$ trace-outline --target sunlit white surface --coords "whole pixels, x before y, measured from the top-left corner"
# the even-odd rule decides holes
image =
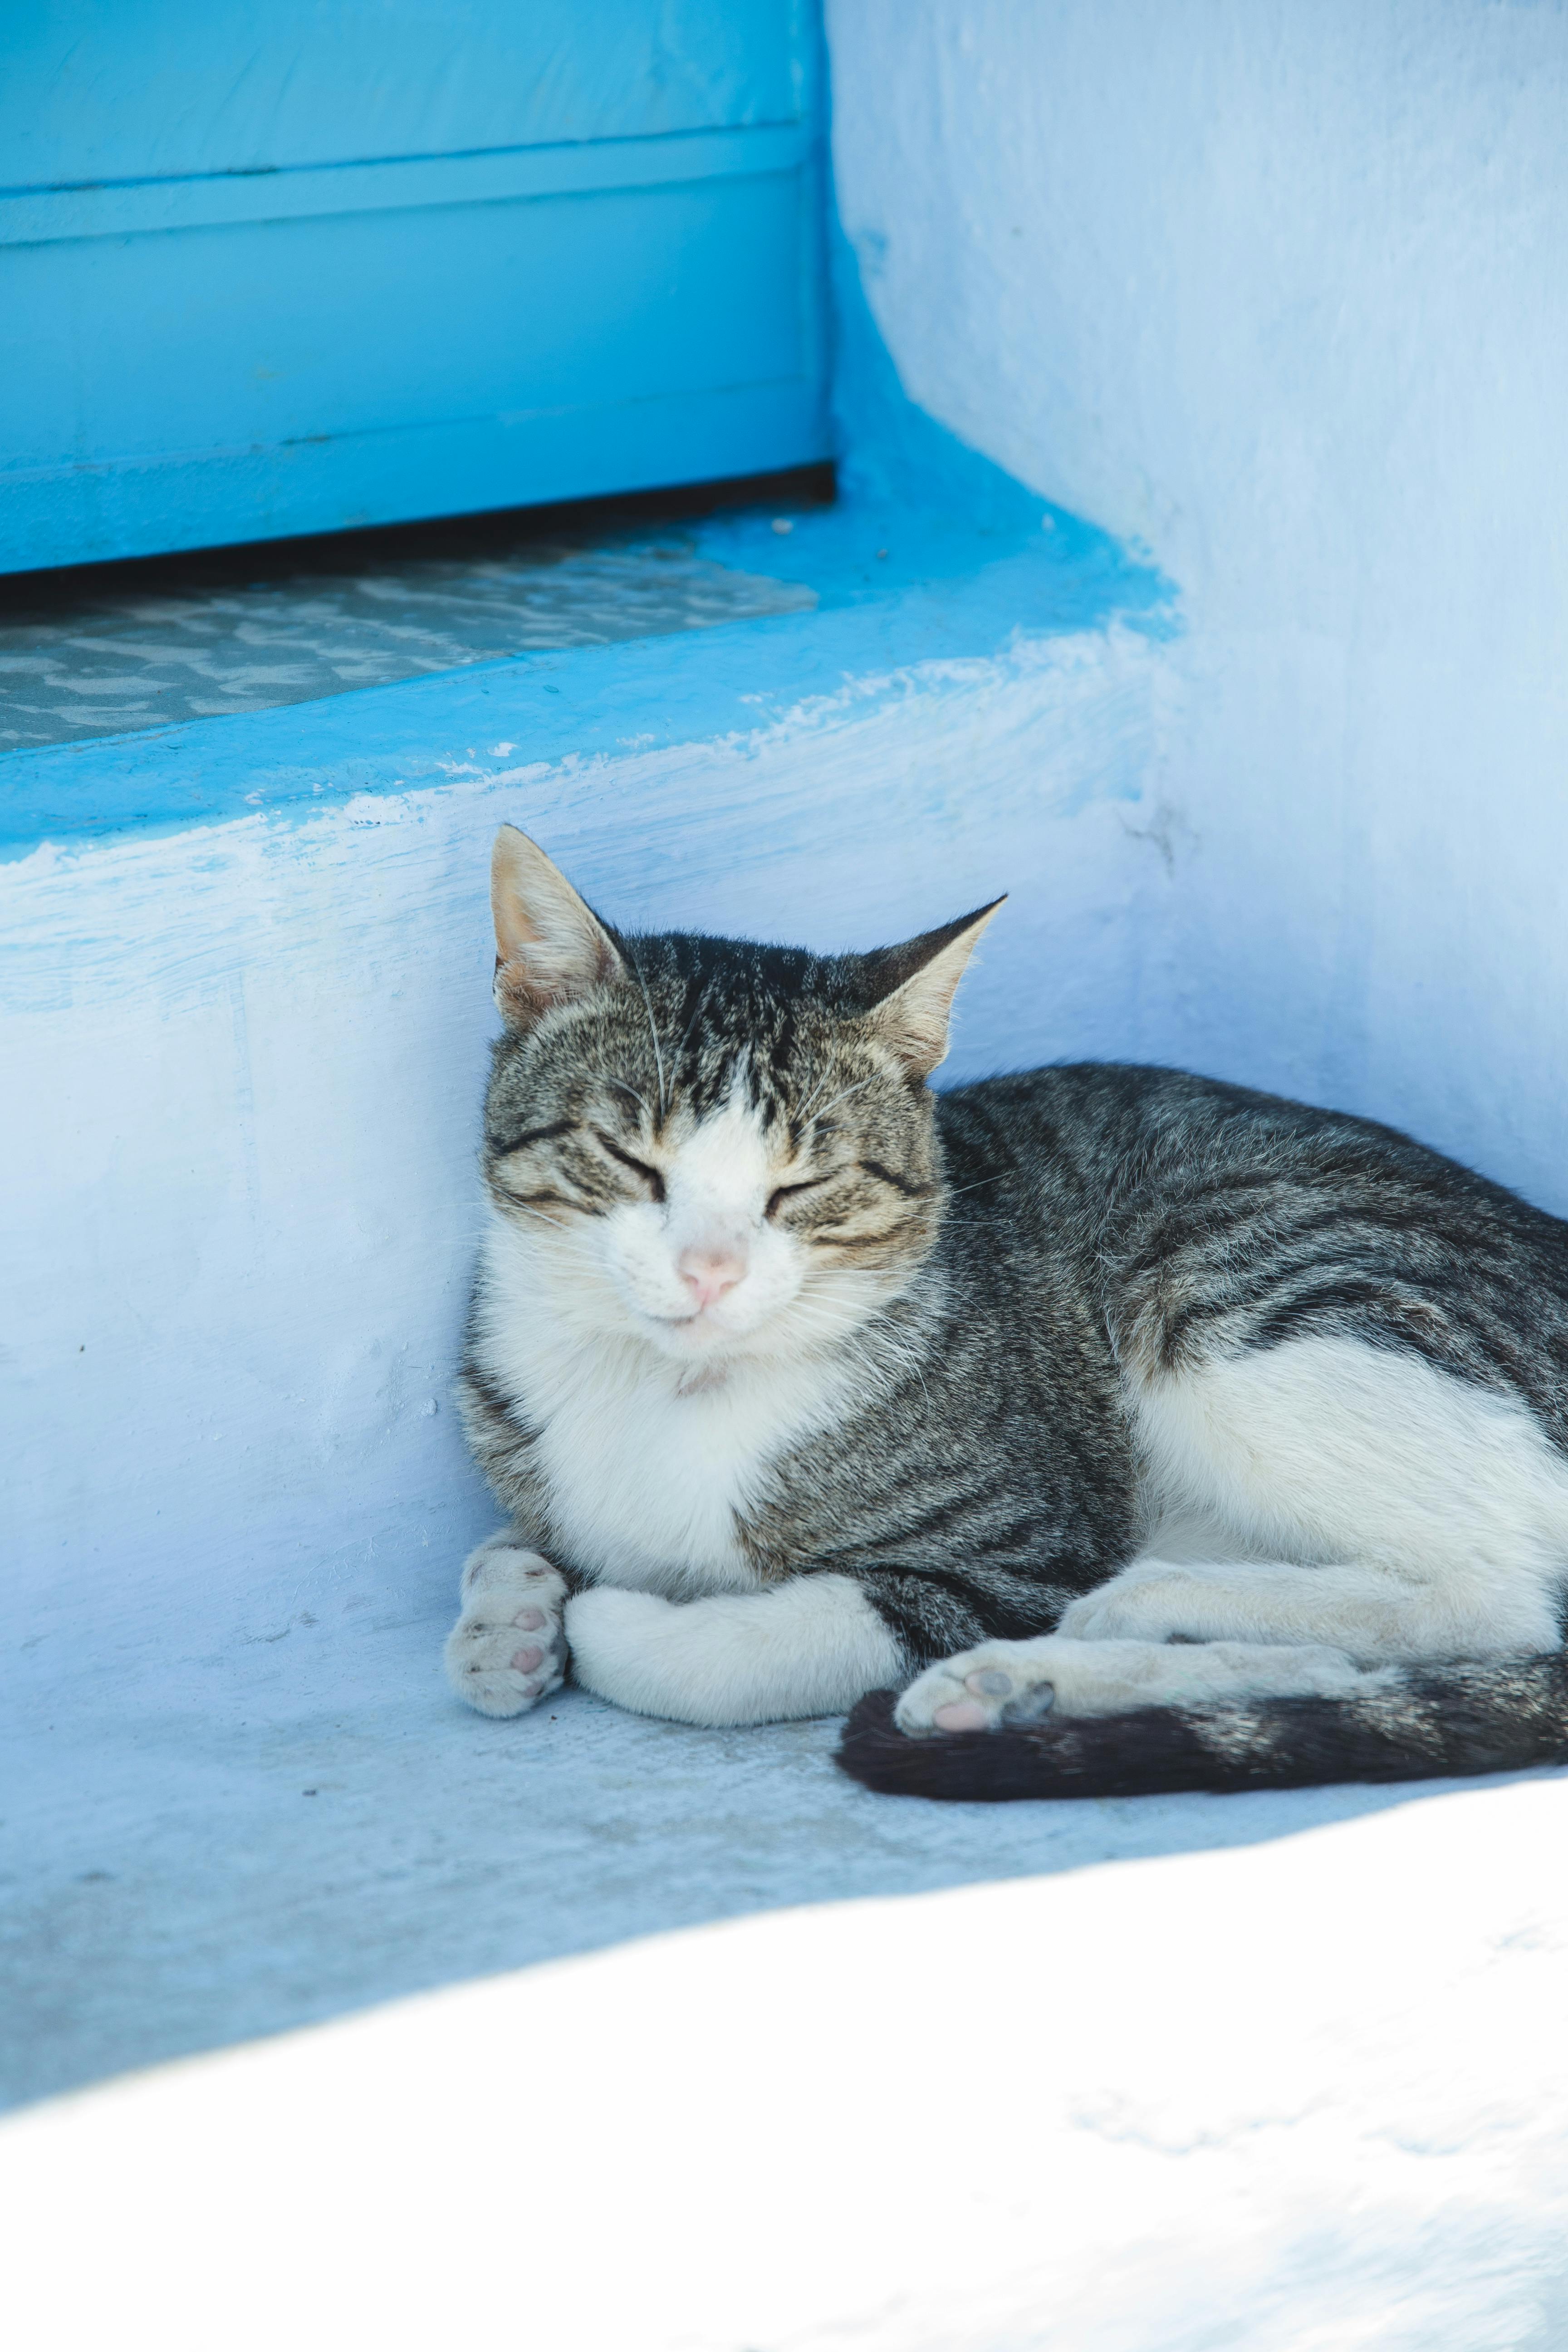
[[[1447,1794],[1247,1851],[1142,1861],[1064,1876],[754,1917],[535,1969],[141,2077],[32,2112],[0,2131],[10,2325],[32,2352],[112,2342],[170,2351],[481,2342],[573,2352],[1034,2352],[1550,2351],[1568,2332],[1568,1785],[1547,1777]]]

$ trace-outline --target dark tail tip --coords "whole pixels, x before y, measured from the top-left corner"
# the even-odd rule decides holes
[[[883,1690],[863,1697],[847,1719],[835,1759],[843,1771],[873,1790],[946,1801],[997,1801],[1404,1781],[1487,1774],[1568,1762],[1568,1653],[1404,1670],[1394,1681],[1363,1699],[1299,1697],[1244,1702],[1199,1711],[1158,1707],[1104,1717],[1061,1720],[1056,1716],[986,1732],[910,1738],[893,1725],[894,1694]]]

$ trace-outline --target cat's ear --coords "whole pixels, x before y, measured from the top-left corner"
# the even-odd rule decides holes
[[[924,1080],[944,1057],[948,1049],[949,1021],[956,988],[981,934],[1005,898],[1002,898],[951,924],[892,948],[876,950],[868,959],[877,996],[869,1019],[872,1028],[915,1077]]]
[[[551,1007],[584,994],[597,985],[625,977],[625,967],[614,940],[552,862],[519,829],[504,824],[497,834],[491,859],[491,899],[497,950],[494,992],[496,1004],[509,1028],[526,1029]]]

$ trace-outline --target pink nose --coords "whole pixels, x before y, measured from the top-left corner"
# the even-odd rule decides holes
[[[698,1311],[707,1307],[742,1280],[747,1270],[745,1258],[734,1249],[690,1248],[682,1252],[677,1260],[678,1269],[695,1299]]]

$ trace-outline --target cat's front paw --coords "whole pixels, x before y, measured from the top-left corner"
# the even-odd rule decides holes
[[[1052,1645],[1048,1638],[990,1642],[930,1667],[900,1696],[893,1717],[899,1729],[912,1736],[994,1729],[1005,1724],[1034,1719],[1048,1711],[1056,1703]]]
[[[462,1612],[445,1645],[445,1662],[448,1679],[460,1698],[479,1711],[493,1717],[519,1716],[562,1685],[568,1657],[563,1621],[567,1585],[557,1570],[539,1554],[518,1546],[509,1535],[481,1543],[465,1564],[461,1580]]]

